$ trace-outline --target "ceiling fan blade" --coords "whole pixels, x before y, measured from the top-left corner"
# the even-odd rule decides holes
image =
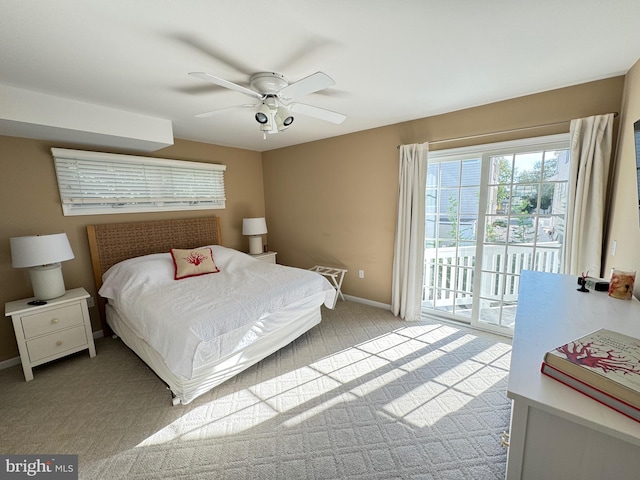
[[[315,36],[307,39],[300,42],[296,42],[296,45],[292,45],[293,51],[289,52],[288,56],[279,63],[277,71],[291,71],[295,65],[314,55],[317,55],[320,50],[326,49],[331,46],[335,46],[336,43],[324,37]]]
[[[346,115],[322,108],[310,105],[297,103],[293,103],[290,108],[293,112],[316,118],[336,124],[340,124],[347,118]]]
[[[228,55],[214,46],[203,41],[196,37],[185,34],[176,34],[171,36],[176,40],[183,43],[189,47],[195,49],[219,62],[247,76],[251,75],[253,72],[250,67],[242,63],[232,55]]]
[[[239,85],[209,74],[204,72],[190,72],[189,75],[190,75],[220,86],[239,92],[257,99],[262,99],[262,95],[259,93]]]
[[[242,104],[244,105],[239,105],[217,109],[215,110],[198,114],[195,115],[196,118],[205,118],[214,116],[220,113],[225,111],[238,109],[245,108],[256,108],[256,104]]]
[[[291,99],[316,92],[334,85],[335,81],[323,72],[317,72],[311,75],[289,85],[278,92],[278,95],[287,99]]]
[[[341,98],[347,98],[351,96],[349,92],[342,90],[332,88],[328,88],[317,92],[312,93],[315,95],[319,95],[328,97]]]

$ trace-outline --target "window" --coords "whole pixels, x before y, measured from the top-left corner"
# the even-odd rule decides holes
[[[225,209],[224,165],[93,152],[66,149],[52,148],[64,216],[77,215],[206,209]]]
[[[510,333],[514,326],[520,271],[526,269],[559,273],[561,269],[570,154],[568,135],[546,137],[457,149],[430,152],[426,187],[425,260],[423,299],[423,311],[429,314],[461,320],[489,330]]]

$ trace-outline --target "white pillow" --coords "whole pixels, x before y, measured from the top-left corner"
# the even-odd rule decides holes
[[[173,282],[174,268],[170,253],[162,253],[148,255],[125,260],[114,265],[103,274],[103,284],[98,293],[103,297],[115,300],[119,297],[119,292],[128,289],[134,288],[140,285],[145,284],[152,286],[157,286]]]

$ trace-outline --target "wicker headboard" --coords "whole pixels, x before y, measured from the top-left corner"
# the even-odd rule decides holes
[[[211,216],[185,219],[166,220],[92,225],[87,225],[87,230],[96,291],[102,286],[102,276],[112,265],[127,259],[148,254],[169,252],[170,248],[180,248],[184,249],[213,244],[221,244],[221,235],[219,218]],[[98,305],[103,331],[106,335],[111,332],[106,323],[104,299],[98,296]]]

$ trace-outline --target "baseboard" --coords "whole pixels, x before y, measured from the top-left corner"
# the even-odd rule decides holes
[[[382,303],[359,297],[348,295],[344,295],[345,299],[353,302],[365,304],[371,306],[388,310],[391,310],[391,305]]]
[[[20,357],[18,356],[19,357],[15,357],[2,361],[0,361],[0,370],[6,369],[12,367],[16,365],[20,365],[21,363]]]

